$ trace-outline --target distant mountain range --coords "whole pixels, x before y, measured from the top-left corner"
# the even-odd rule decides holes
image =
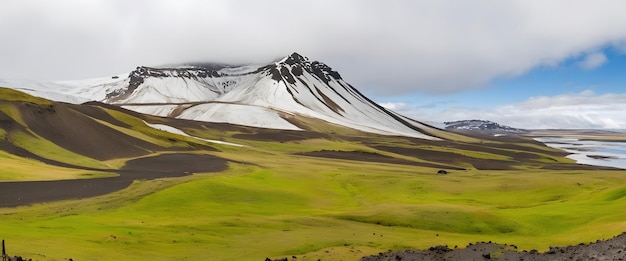
[[[53,82],[17,81],[0,81],[0,85],[9,87],[51,100],[78,104],[89,101],[96,101],[116,105],[138,112],[152,115],[209,122],[215,122],[274,129],[291,130],[303,130],[309,128],[304,122],[315,120],[366,132],[379,134],[415,137],[425,139],[439,139],[431,134],[436,128],[400,115],[377,104],[366,97],[342,78],[338,72],[321,62],[312,61],[296,52],[281,59],[262,65],[233,66],[220,64],[200,64],[173,66],[162,68],[140,66],[128,74],[89,80]]]
[[[498,123],[486,120],[463,120],[459,121],[444,122],[444,128],[447,130],[454,131],[467,132],[471,131],[476,132],[483,132],[508,134],[517,133],[527,133],[529,130],[514,128],[509,126],[498,124]]]

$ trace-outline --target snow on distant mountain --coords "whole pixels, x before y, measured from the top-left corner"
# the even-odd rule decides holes
[[[55,101],[60,101],[69,103],[78,104],[90,101],[90,99],[70,94],[73,91],[77,89],[77,86],[54,82],[49,82],[29,80],[4,80],[0,79],[0,86],[12,88],[32,95]]]
[[[134,111],[153,115],[211,122],[220,122],[266,128],[297,130],[302,129],[287,119],[295,115],[319,119],[334,124],[372,133],[407,136],[428,139],[438,139],[428,134],[430,126],[411,120],[382,107],[370,100],[349,84],[343,80],[340,74],[321,62],[310,60],[296,53],[266,65],[233,66],[214,64],[201,64],[174,66],[166,68],[139,67],[126,76],[120,75],[105,78],[75,81],[53,82],[0,82],[0,84],[53,100],[74,103],[93,101],[115,104]]]
[[[462,131],[478,131],[494,133],[524,133],[528,131],[522,129],[514,128],[496,123],[491,121],[483,120],[462,120],[460,121],[444,122],[445,130]]]

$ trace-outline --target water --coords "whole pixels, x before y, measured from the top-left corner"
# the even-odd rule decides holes
[[[626,169],[626,142],[608,141],[596,141],[582,140],[571,138],[560,138],[550,137],[548,138],[536,138],[534,139],[545,144],[550,147],[561,149],[573,154],[566,156],[581,164],[612,167]]]

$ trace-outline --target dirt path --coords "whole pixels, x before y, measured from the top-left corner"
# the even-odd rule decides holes
[[[114,171],[121,176],[106,178],[75,180],[43,181],[23,182],[0,182],[0,207],[13,207],[38,203],[70,199],[84,198],[102,195],[117,191],[126,188],[135,180],[144,179],[148,180],[153,179],[171,177],[178,177],[200,172],[219,172],[227,169],[227,161],[221,158],[208,155],[186,154],[166,154],[157,156],[136,159],[129,161],[120,171]]]

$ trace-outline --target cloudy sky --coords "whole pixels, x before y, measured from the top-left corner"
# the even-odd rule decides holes
[[[626,1],[595,0],[445,1],[373,1],[368,0],[268,1],[243,0],[207,1],[106,0],[42,1],[3,1],[0,10],[0,79],[66,80],[98,77],[128,72],[139,65],[158,65],[194,61],[241,63],[263,63],[296,52],[327,64],[342,74],[343,78],[374,100],[409,116],[422,120],[440,121],[466,119],[486,119],[521,128],[626,128],[626,60]]]

